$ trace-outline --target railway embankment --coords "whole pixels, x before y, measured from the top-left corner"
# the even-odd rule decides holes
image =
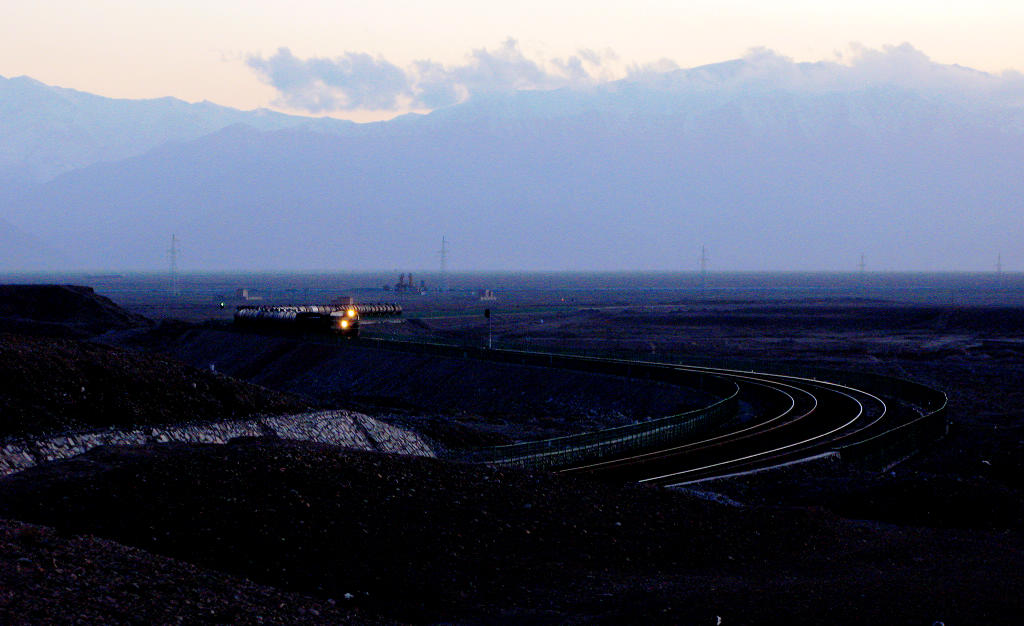
[[[647,418],[674,415],[706,406],[720,399],[717,389],[706,391],[651,378],[639,379],[625,371],[573,370],[547,361],[515,362],[481,362],[478,349],[452,350],[427,344],[409,344],[406,350],[384,349],[370,339],[331,345],[310,340],[213,329],[196,325],[166,324],[151,331],[116,338],[119,344],[149,353],[161,353],[204,370],[214,369],[233,377],[300,397],[317,404],[351,407],[418,430],[453,448],[477,445],[493,445],[561,436],[630,424]]]
[[[0,444],[0,476],[11,474],[42,463],[73,457],[103,445],[142,445],[152,443],[205,443],[224,444],[233,439],[245,437],[275,437],[281,439],[322,443],[378,452],[432,457],[436,455],[430,444],[417,433],[388,424],[356,412],[333,410],[308,412],[301,414],[199,423],[186,423],[161,426],[72,433],[46,437],[22,437]]]

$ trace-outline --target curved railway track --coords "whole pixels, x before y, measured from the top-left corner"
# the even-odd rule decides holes
[[[762,408],[734,429],[695,441],[637,454],[631,454],[561,469],[564,473],[584,474],[602,478],[672,486],[719,476],[758,469],[815,456],[828,451],[841,442],[857,436],[884,419],[889,410],[885,401],[870,392],[834,383],[799,377],[690,366],[666,366],[686,371],[713,374],[733,380],[740,385],[740,399]]]
[[[606,479],[672,486],[731,474],[757,470],[830,453],[862,463],[887,462],[914,451],[914,446],[944,435],[946,394],[913,382],[869,374],[846,374],[839,379],[858,381],[855,387],[810,377],[721,368],[534,352],[364,338],[357,342],[384,349],[573,370],[679,383],[680,377],[702,389],[718,388],[719,402],[678,415],[592,432],[481,449],[476,461],[511,467],[548,469]],[[734,424],[711,429],[708,420],[719,419],[735,406],[745,406],[744,419]],[[898,401],[889,403],[867,387]]]

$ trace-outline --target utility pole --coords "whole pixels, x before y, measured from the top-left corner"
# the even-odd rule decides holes
[[[865,272],[866,265],[865,260],[865,255],[862,253],[860,257],[859,265],[858,265],[861,276],[863,277],[863,276]]]
[[[177,245],[176,235],[172,234],[170,250],[169,248],[168,253],[170,268],[170,279],[171,295],[177,298],[180,294],[177,265],[177,259],[179,251]]]
[[[443,291],[447,293],[450,289],[447,270],[448,256],[449,252],[447,246],[446,237],[443,235],[441,249],[439,253],[440,257],[440,269],[442,277],[442,285]]]
[[[997,256],[996,271],[997,275],[1001,277],[1003,270],[1003,266],[1001,258],[1001,253],[998,253]]]

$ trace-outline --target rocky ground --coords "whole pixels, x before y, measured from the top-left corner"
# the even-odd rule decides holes
[[[715,624],[770,623],[1016,623],[1024,604],[1019,567],[1022,547],[1019,535],[994,532],[960,532],[846,520],[820,510],[769,507],[735,508],[660,489],[596,484],[552,475],[502,471],[447,462],[350,451],[313,444],[253,440],[221,446],[170,445],[95,450],[75,460],[30,470],[0,481],[0,515],[52,527],[63,536],[101,537],[256,584],[315,596],[329,606],[346,606],[404,621],[671,623]],[[46,558],[42,547],[21,548],[33,564]],[[210,598],[211,609],[224,610],[220,600]]]
[[[628,307],[497,320],[499,342],[647,357],[818,363],[911,376],[950,392],[952,435],[885,474],[795,471],[699,485],[698,492],[681,492],[349,450],[318,444],[249,438],[221,446],[173,444],[95,449],[75,459],[35,467],[0,480],[0,551],[0,622],[364,622],[377,620],[509,623],[876,623],[1017,624],[1024,613],[1024,544],[1021,503],[1024,350],[1018,310],[902,308],[880,303],[693,303],[651,308]],[[399,332],[414,338],[439,331],[448,340],[478,342],[486,327],[469,318],[404,325]],[[281,348],[246,377],[287,372],[291,349]],[[191,327],[165,327],[160,341],[170,346]],[[459,423],[468,441],[488,436],[467,418]],[[546,425],[525,419],[515,427],[534,435]],[[408,419],[424,408],[399,396]],[[429,365],[395,369],[403,381]],[[155,332],[142,326],[118,331],[122,336]],[[23,359],[25,352],[9,352],[0,363]],[[85,360],[106,358],[81,347]]]
[[[71,534],[48,527],[0,519],[0,622],[12,625],[65,624],[140,624],[215,623],[233,624],[324,623],[353,624],[383,623],[380,619],[328,599],[318,598],[251,582],[243,577],[233,576],[87,534]]]

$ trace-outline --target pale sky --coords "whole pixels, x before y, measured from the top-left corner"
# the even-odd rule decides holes
[[[907,42],[939,63],[958,64],[994,73],[1024,69],[1024,3],[1019,0],[845,0],[712,0],[557,1],[522,0],[513,4],[463,0],[351,2],[332,0],[0,0],[4,4],[0,26],[0,76],[28,75],[46,83],[119,98],[177,97],[192,102],[205,100],[243,109],[266,107],[296,113],[247,61],[255,57],[269,59],[280,48],[288,48],[295,59],[335,59],[350,53],[365,53],[403,69],[424,60],[450,67],[463,65],[474,50],[496,50],[511,37],[524,57],[543,65],[590,50],[602,56],[601,77],[621,78],[629,67],[667,59],[684,68],[737,58],[753,47],[763,46],[798,61],[835,60],[855,43],[872,49]],[[349,110],[331,111],[332,116],[360,120],[388,118],[401,111]]]

